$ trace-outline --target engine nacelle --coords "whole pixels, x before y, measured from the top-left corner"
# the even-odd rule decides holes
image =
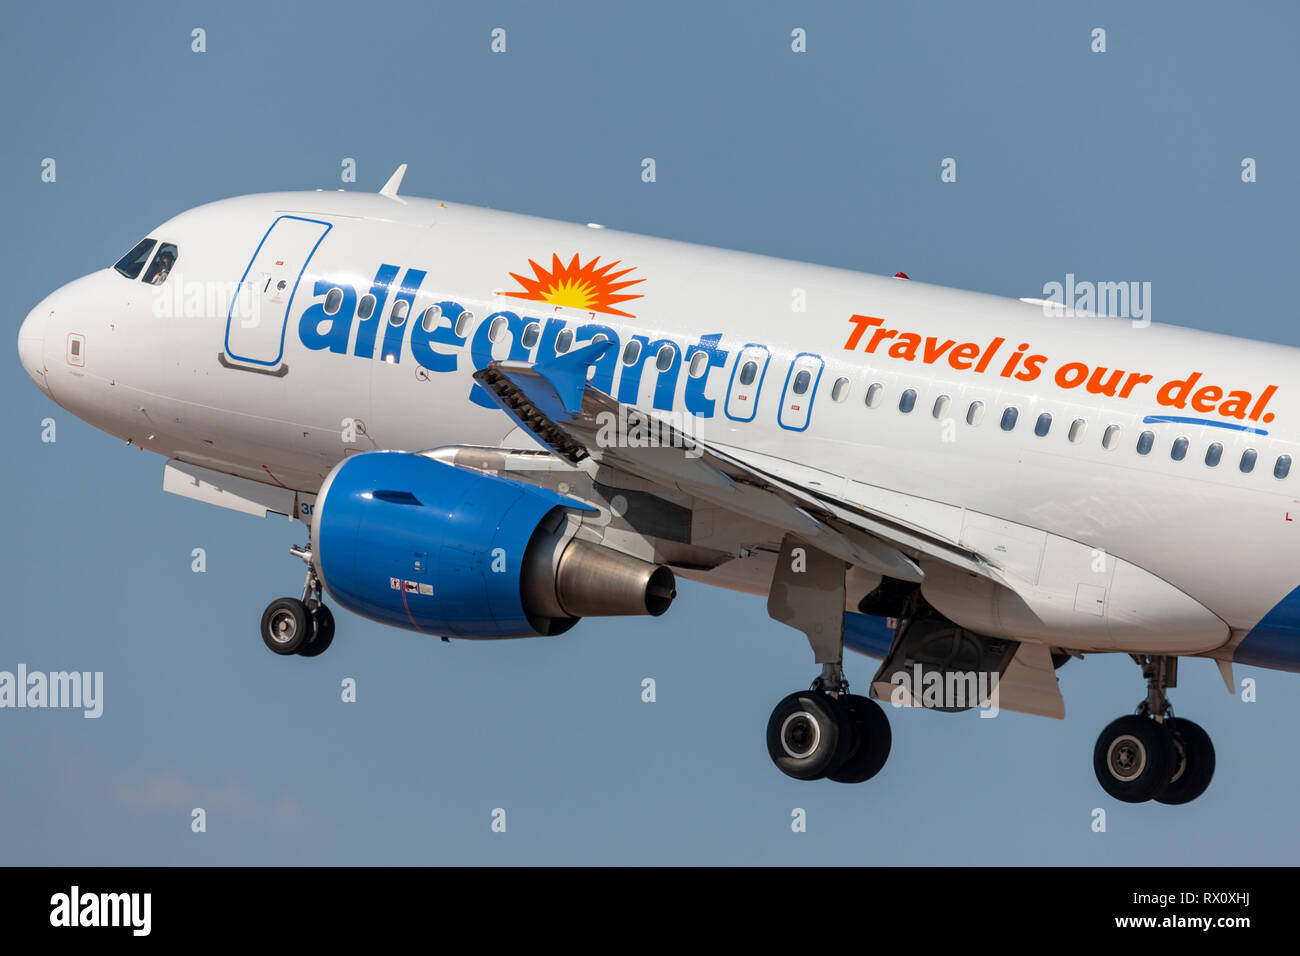
[[[547,489],[404,452],[369,452],[346,458],[331,471],[318,494],[312,526],[313,560],[327,592],[343,607],[380,622],[425,633],[466,638],[524,637],[562,633],[584,616],[663,614],[676,595],[672,571],[575,536],[579,525],[576,514],[594,508]]]

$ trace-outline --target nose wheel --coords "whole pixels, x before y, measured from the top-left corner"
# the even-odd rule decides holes
[[[335,632],[335,622],[333,614],[327,606],[318,603],[314,609],[310,612],[312,617],[312,638],[309,642],[299,649],[298,654],[305,657],[312,657],[317,656],[327,650],[333,640]]]
[[[282,655],[297,654],[311,634],[312,626],[311,617],[304,602],[294,598],[278,598],[269,604],[262,617],[261,630],[263,639],[267,647],[275,653]]]
[[[272,601],[263,612],[260,627],[262,638],[268,649],[280,656],[296,655],[307,657],[317,656],[327,650],[335,636],[335,621],[332,612],[321,601],[323,588],[312,564],[310,550],[294,547],[290,552],[307,562],[308,569],[303,598],[283,597]]]
[[[1094,747],[1094,771],[1101,786],[1109,795],[1124,802],[1137,803],[1153,800],[1170,805],[1184,804],[1196,799],[1208,788],[1215,769],[1215,752],[1209,736],[1200,726],[1187,719],[1174,717],[1165,691],[1176,686],[1177,658],[1135,656],[1148,682],[1148,695],[1135,714],[1118,718],[1103,730]]]

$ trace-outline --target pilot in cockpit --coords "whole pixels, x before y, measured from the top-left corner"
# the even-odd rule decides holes
[[[170,247],[164,247],[159,251],[144,280],[153,285],[160,285],[166,280],[175,261],[175,254]]]

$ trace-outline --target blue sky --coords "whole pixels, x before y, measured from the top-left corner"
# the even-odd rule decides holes
[[[1300,345],[1291,292],[1298,182],[1286,165],[1300,152],[1295,117],[1297,7],[1279,3],[1241,9],[1194,3],[1043,5],[714,3],[264,4],[240,3],[6,5],[0,15],[1,283],[9,291],[11,343],[22,318],[49,290],[113,261],[160,221],[199,203],[248,192],[338,187],[341,159],[356,158],[359,190],[377,190],[400,161],[410,163],[403,192],[881,273],[1018,297],[1065,277],[1152,282],[1154,320]],[[441,643],[339,613],[339,638],[316,660],[273,658],[255,631],[264,604],[301,587],[301,566],[286,549],[306,536],[286,520],[247,518],[162,493],[162,459],[125,446],[57,409],[27,380],[12,346],[0,383],[9,441],[0,480],[0,669],[104,671],[104,717],[90,721],[71,711],[0,710],[0,863],[444,863],[1281,864],[1295,861],[1293,728],[1300,717],[1300,676],[1237,668],[1259,682],[1254,704],[1229,695],[1210,661],[1184,662],[1173,705],[1213,734],[1219,767],[1209,793],[1188,807],[1126,806],[1103,796],[1090,767],[1096,733],[1143,695],[1138,669],[1125,657],[1095,656],[1061,670],[1067,720],[890,711],[894,754],[882,775],[864,786],[796,783],[772,768],[762,738],[772,704],[815,676],[803,636],[767,619],[763,600],[687,584],[665,619],[585,622],[557,640]],[[876,662],[853,656],[848,675],[864,687]],[[939,183],[942,158],[958,160],[958,182]],[[207,833],[190,832],[190,808],[207,810]],[[1089,52],[1092,28],[1107,30],[1107,53]],[[1258,183],[1241,182],[1242,158],[1258,161]],[[192,28],[207,30],[207,53],[190,52]],[[1091,832],[1092,808],[1108,810],[1107,833]],[[357,703],[339,701],[343,678],[357,680]],[[807,833],[790,832],[794,807],[808,811]],[[506,29],[507,53],[489,51],[494,27]],[[793,28],[807,30],[807,53],[791,53]],[[207,573],[190,571],[194,547],[207,550]],[[57,420],[57,442],[40,442],[44,417]],[[645,676],[657,680],[657,703],[640,701]],[[656,158],[657,183],[640,181],[645,156]],[[495,807],[507,810],[507,833],[490,832]],[[57,160],[57,182],[40,181],[43,158]]]

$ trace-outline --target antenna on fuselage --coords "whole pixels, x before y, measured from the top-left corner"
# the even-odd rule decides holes
[[[392,198],[397,198],[398,191],[408,166],[404,163],[399,166],[380,190],[380,195]]]

